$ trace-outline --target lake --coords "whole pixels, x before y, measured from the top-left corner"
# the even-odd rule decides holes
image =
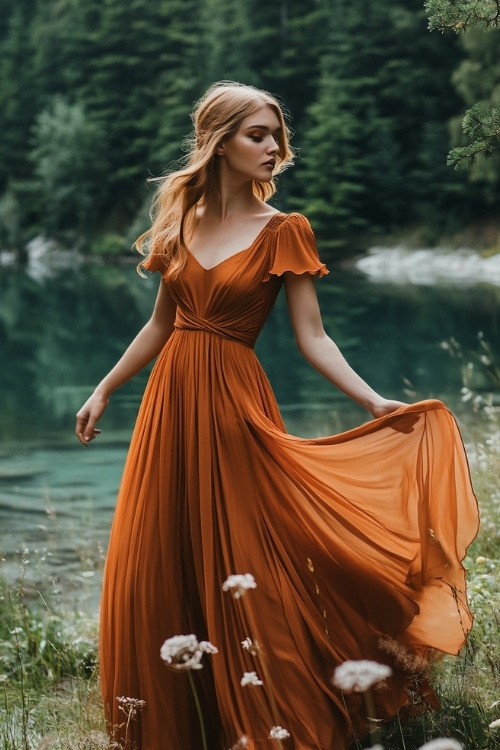
[[[102,423],[103,435],[85,449],[74,438],[74,415],[95,384],[111,366],[146,319],[154,301],[158,278],[140,279],[133,263],[107,264],[80,261],[77,257],[59,256],[51,262],[33,263],[26,271],[0,266],[0,437],[0,547],[3,562],[0,574],[12,581],[23,576],[25,585],[47,588],[49,582],[83,606],[96,607],[105,549],[123,463],[147,371],[116,393]],[[467,438],[467,409],[461,400],[464,378],[478,391],[499,387],[493,380],[500,353],[498,332],[500,291],[492,272],[476,279],[470,270],[465,274],[430,273],[431,255],[417,264],[425,273],[413,281],[395,273],[397,259],[377,253],[365,269],[330,265],[331,274],[317,284],[326,328],[355,369],[383,395],[410,401],[431,397],[444,399],[459,416]],[[296,350],[282,295],[259,340],[256,350],[273,386],[289,431],[305,437],[340,432],[368,419],[368,415],[332,387],[306,364]]]

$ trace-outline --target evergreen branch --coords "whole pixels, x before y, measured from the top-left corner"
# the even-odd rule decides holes
[[[479,27],[486,30],[500,27],[500,0],[426,0],[424,6],[429,17],[429,29],[443,31],[450,28],[457,33],[466,31],[472,27]]]
[[[448,155],[447,164],[457,168],[465,162],[470,167],[479,155],[488,156],[500,148],[500,110],[493,108],[491,109],[481,104],[474,104],[465,114],[462,124],[463,132],[472,140],[468,145],[452,149]]]

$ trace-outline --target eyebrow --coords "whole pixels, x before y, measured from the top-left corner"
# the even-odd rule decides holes
[[[270,127],[266,125],[262,125],[256,124],[255,125],[251,125],[246,128],[246,130],[260,129],[261,130],[267,131],[271,131]],[[273,130],[272,132],[277,133],[282,132],[282,129],[280,125],[279,127]]]

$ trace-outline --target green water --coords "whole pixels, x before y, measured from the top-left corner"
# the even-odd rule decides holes
[[[66,592],[95,601],[122,465],[147,373],[143,373],[116,394],[102,422],[103,435],[86,449],[78,444],[73,434],[75,413],[102,375],[107,371],[148,316],[156,294],[157,278],[140,279],[133,265],[75,264],[41,276],[0,268],[0,550],[3,556],[3,574],[15,579],[21,567],[34,586],[51,579]],[[478,332],[492,346],[494,359],[499,357],[498,320],[500,289],[484,283],[469,286],[442,283],[438,286],[374,283],[355,270],[332,268],[332,273],[317,284],[326,328],[354,367],[378,390],[388,396],[408,400],[432,397],[442,398],[458,413],[461,409],[462,370],[468,361],[475,361],[475,387],[490,388],[487,370],[492,368],[479,361]],[[367,414],[339,393],[308,366],[296,351],[284,301],[281,297],[258,342],[257,351],[274,388],[289,431],[305,436],[339,432],[369,418]],[[440,344],[452,338],[458,343],[458,355],[452,358]]]

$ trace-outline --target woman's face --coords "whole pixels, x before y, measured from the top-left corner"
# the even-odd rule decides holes
[[[216,152],[219,157],[219,164],[222,176],[243,181],[257,180],[261,182],[270,181],[277,163],[281,130],[280,122],[273,109],[266,105],[241,121],[238,131],[235,134],[221,143]]]

